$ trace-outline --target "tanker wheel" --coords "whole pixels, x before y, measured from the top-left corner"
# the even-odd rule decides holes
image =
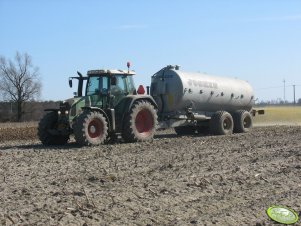
[[[43,145],[63,145],[67,143],[69,139],[69,135],[63,135],[55,134],[51,133],[51,132],[63,127],[68,127],[68,123],[63,123],[59,124],[58,121],[58,116],[56,112],[48,112],[40,121],[38,127],[38,136]]]
[[[214,113],[210,120],[210,132],[215,135],[229,135],[233,133],[233,119],[230,113],[229,113],[225,111],[216,111],[218,112]]]
[[[253,119],[250,113],[250,112],[243,110],[239,110],[241,111],[234,112],[233,116],[234,126],[234,132],[237,133],[241,133],[248,132],[253,126]]]
[[[132,107],[129,113],[126,115],[123,128],[122,134],[122,138],[127,142],[145,141],[152,140],[156,131],[157,123],[157,114],[155,109],[153,105],[146,101],[137,101]]]
[[[181,127],[176,127],[174,128],[176,133],[178,134],[176,135],[194,135],[196,131],[196,128],[192,126],[179,126]]]
[[[104,143],[108,134],[108,129],[107,122],[104,116],[100,112],[92,111],[83,111],[78,117],[73,129],[76,142],[81,145],[99,145],[103,143]]]

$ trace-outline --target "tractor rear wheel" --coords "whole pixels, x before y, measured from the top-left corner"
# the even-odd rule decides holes
[[[58,128],[67,128],[69,124],[65,123],[59,123],[58,120],[58,116],[57,112],[48,112],[40,121],[38,127],[38,136],[43,145],[63,145],[67,143],[69,139],[69,135],[65,135],[59,134]],[[56,132],[58,133],[56,135],[55,131]]]
[[[249,131],[253,126],[253,119],[250,113],[250,112],[243,110],[239,110],[241,111],[238,111],[233,114],[234,126],[234,132],[237,133],[244,133]]]
[[[126,115],[123,127],[122,136],[123,139],[127,142],[145,141],[152,140],[154,136],[156,130],[157,124],[157,114],[155,109],[153,105],[150,103],[146,101],[137,101],[132,107],[129,113]]]
[[[104,116],[100,112],[92,111],[83,111],[78,117],[76,122],[73,127],[75,139],[78,144],[83,145],[98,145],[103,144],[108,134],[108,129],[107,122]]]
[[[229,113],[225,111],[216,111],[218,112],[214,113],[210,120],[210,132],[215,135],[229,135],[233,133],[233,119],[230,113]]]

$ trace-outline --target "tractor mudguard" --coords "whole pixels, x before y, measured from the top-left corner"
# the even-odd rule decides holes
[[[126,113],[128,113],[132,107],[134,103],[138,100],[145,100],[151,103],[155,108],[156,109],[158,108],[157,104],[153,98],[152,96],[148,95],[129,95],[124,99],[130,99],[128,100],[129,105],[127,106]]]

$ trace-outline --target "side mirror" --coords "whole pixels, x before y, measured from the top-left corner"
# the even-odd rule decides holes
[[[116,77],[111,77],[111,85],[117,85],[117,81]]]
[[[69,87],[72,88],[72,79],[69,79]]]

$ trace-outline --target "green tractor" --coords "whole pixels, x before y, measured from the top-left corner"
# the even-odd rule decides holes
[[[120,135],[125,142],[147,141],[153,139],[157,124],[157,112],[156,114],[157,105],[153,98],[149,95],[144,95],[144,89],[136,91],[133,80],[134,72],[129,70],[129,62],[128,65],[128,70],[89,70],[86,77],[78,72],[79,77],[69,77],[69,86],[72,87],[72,79],[78,80],[78,87],[76,95],[72,98],[60,103],[59,109],[44,109],[48,112],[40,121],[38,128],[38,136],[43,145],[62,145],[67,143],[71,134],[74,134],[75,141],[80,145],[98,145],[106,142],[113,141]],[[85,93],[83,96],[83,87],[85,81],[86,83]]]

